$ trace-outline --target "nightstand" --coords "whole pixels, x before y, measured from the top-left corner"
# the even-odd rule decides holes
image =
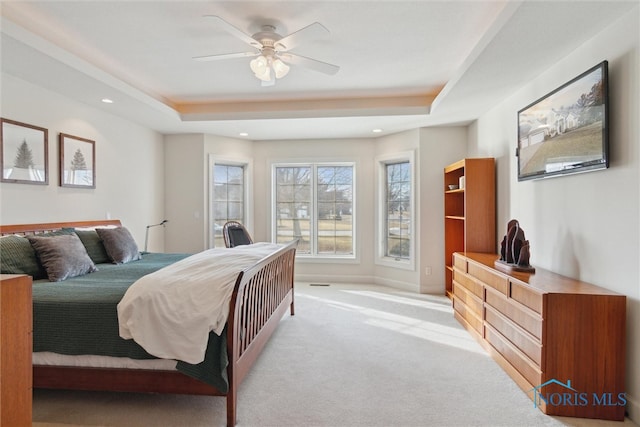
[[[1,274],[0,279],[0,378],[0,426],[32,426],[32,278],[27,275],[11,275]]]

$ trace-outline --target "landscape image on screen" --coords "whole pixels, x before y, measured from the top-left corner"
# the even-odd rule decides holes
[[[592,165],[600,165],[605,163],[603,133],[605,118],[606,86],[605,65],[602,64],[518,113],[518,146],[519,178],[524,179],[547,175],[553,175]]]

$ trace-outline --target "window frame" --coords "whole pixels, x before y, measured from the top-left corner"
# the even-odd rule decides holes
[[[335,160],[322,161],[315,160],[311,161],[294,161],[296,162],[282,161],[271,163],[271,241],[275,243],[277,236],[277,225],[278,215],[276,195],[277,195],[277,168],[284,168],[307,167],[311,168],[311,182],[310,233],[310,253],[297,252],[296,257],[307,262],[324,262],[327,260],[334,262],[345,262],[350,263],[358,260],[357,230],[357,212],[356,208],[357,192],[356,185],[357,173],[357,165],[355,161]],[[352,193],[351,203],[352,215],[352,253],[348,254],[341,254],[319,253],[317,250],[318,230],[319,221],[318,214],[318,185],[317,178],[318,168],[327,167],[346,167],[351,167]]]
[[[405,151],[376,157],[376,180],[377,184],[376,199],[376,211],[375,226],[377,230],[375,234],[376,238],[375,247],[376,247],[375,264],[383,266],[409,270],[415,270],[416,258],[416,244],[417,240],[416,231],[417,230],[416,223],[418,219],[416,215],[416,191],[418,186],[416,181],[417,173],[416,175],[415,151]],[[410,169],[410,205],[409,209],[411,221],[409,228],[410,243],[409,248],[409,259],[386,256],[385,252],[386,248],[387,212],[387,194],[386,169],[387,165],[394,164],[408,162]]]
[[[214,197],[214,165],[229,166],[243,167],[243,213],[244,219],[243,223],[248,230],[253,230],[252,211],[252,189],[251,185],[252,181],[252,161],[249,159],[226,157],[210,154],[208,164],[208,184],[207,223],[208,248],[215,248],[215,231],[213,227],[215,220],[213,217]]]

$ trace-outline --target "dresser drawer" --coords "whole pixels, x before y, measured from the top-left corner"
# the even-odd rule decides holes
[[[506,338],[540,367],[542,362],[542,347],[539,341],[532,337],[525,331],[520,328],[489,306],[487,306],[485,313],[485,321]]]
[[[485,267],[470,262],[468,265],[468,274],[471,276],[476,278],[488,286],[493,288],[497,290],[507,296],[508,282],[508,278],[495,272],[490,270]]]
[[[509,296],[513,299],[533,310],[538,313],[542,315],[543,299],[542,294],[539,293],[532,289],[532,288],[510,280],[510,289]]]
[[[454,268],[456,268],[466,273],[467,271],[467,260],[463,257],[460,255],[454,254],[453,257],[453,264]]]
[[[485,300],[487,304],[524,329],[540,341],[542,338],[543,320],[535,313],[513,301],[508,299],[505,296],[487,288]]]
[[[453,283],[453,287],[454,295],[468,307],[472,311],[480,318],[482,318],[483,301],[482,300],[456,281],[454,279]]]
[[[529,383],[534,385],[541,384],[542,374],[540,368],[525,355],[521,352],[499,333],[490,326],[485,326],[485,340],[508,361]]]
[[[477,282],[470,276],[461,271],[454,267],[453,276],[453,280],[459,284],[459,285],[463,286],[473,294],[482,299],[484,298],[483,293],[483,286]]]
[[[471,310],[455,295],[453,297],[453,307],[455,311],[458,316],[465,320],[468,325],[475,330],[478,334],[482,335],[483,327],[483,322],[482,317],[480,317]]]

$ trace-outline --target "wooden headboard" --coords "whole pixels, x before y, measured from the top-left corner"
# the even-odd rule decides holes
[[[23,235],[35,234],[59,230],[63,228],[84,227],[117,226],[121,226],[120,220],[93,220],[89,221],[62,222],[52,223],[25,224],[11,225],[0,225],[0,235],[18,234]]]

